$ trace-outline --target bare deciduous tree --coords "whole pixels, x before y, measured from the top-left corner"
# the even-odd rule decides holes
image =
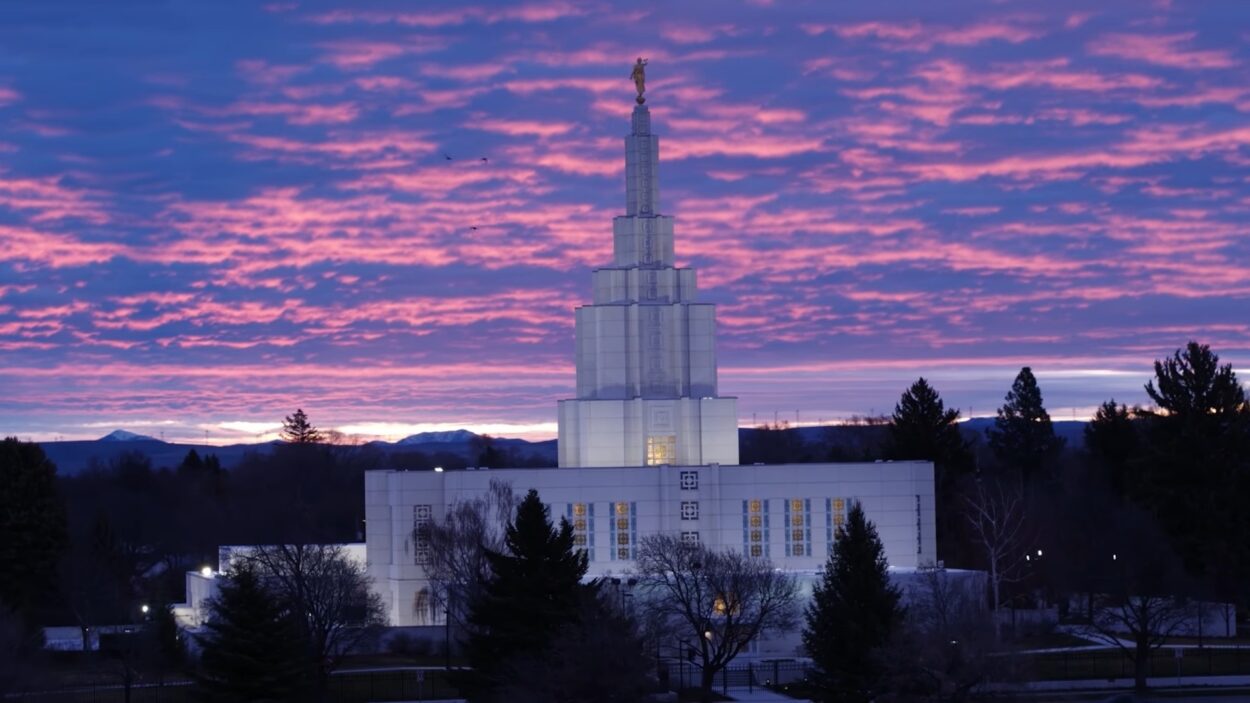
[[[921,570],[919,581],[910,588],[909,606],[902,631],[885,652],[891,671],[892,701],[967,701],[983,684],[992,679],[1002,680],[1012,659],[991,655],[996,650],[995,635],[987,619],[981,582],[953,578],[944,568],[930,567]]]
[[[436,612],[443,611],[453,623],[463,626],[468,604],[489,577],[489,564],[485,556],[486,549],[502,552],[506,528],[518,504],[509,482],[492,479],[486,493],[478,497],[459,501],[450,508],[442,520],[433,520],[414,529],[414,541],[428,551],[428,559],[424,567],[430,586],[429,600]]]
[[[1122,506],[1109,533],[1101,536],[1100,542],[1108,552],[1087,567],[1100,574],[1101,592],[1093,597],[1092,618],[1084,633],[1088,637],[1116,646],[1134,664],[1135,686],[1138,691],[1145,691],[1151,653],[1179,632],[1195,611],[1185,594],[1188,583],[1181,567],[1181,561],[1152,517],[1135,508]]]
[[[1001,622],[999,616],[1002,586],[1019,581],[1022,575],[1026,554],[1024,541],[1026,520],[1023,491],[1018,484],[997,480],[993,481],[977,480],[973,493],[965,498],[965,516],[969,523],[974,544],[984,557],[988,575],[995,640],[1001,639]]]
[[[330,545],[279,545],[257,547],[243,558],[251,562],[299,617],[322,680],[334,668],[344,655],[354,650],[385,621],[381,598],[372,590],[370,580],[362,568],[348,558],[341,547]]]
[[[701,685],[704,701],[710,700],[714,676],[764,631],[793,628],[798,621],[797,586],[793,577],[775,570],[767,559],[750,558],[733,551],[715,552],[701,545],[686,543],[674,535],[653,535],[642,539],[637,560],[641,605],[652,618],[654,627],[675,637],[695,653],[695,661],[702,668]]]

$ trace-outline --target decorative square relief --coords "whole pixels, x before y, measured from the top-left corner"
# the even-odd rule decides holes
[[[699,505],[697,501],[682,501],[680,508],[680,516],[682,520],[695,520],[699,519]]]
[[[697,490],[699,486],[698,483],[698,471],[680,471],[680,490]]]
[[[649,417],[650,430],[655,431],[672,431],[673,427],[672,409],[668,408],[652,408]]]
[[[695,531],[683,531],[681,534],[681,539],[684,544],[691,545],[696,545],[700,544],[699,532]]]

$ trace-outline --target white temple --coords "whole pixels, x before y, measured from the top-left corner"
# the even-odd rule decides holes
[[[456,503],[483,497],[493,480],[508,482],[517,496],[535,488],[555,519],[567,518],[574,529],[575,544],[589,556],[589,576],[622,575],[631,570],[643,537],[664,532],[715,550],[736,550],[811,579],[827,558],[837,529],[853,502],[858,501],[878,529],[890,567],[900,574],[936,560],[933,464],[925,461],[738,466],[736,399],[718,397],[713,305],[695,303],[695,271],[675,268],[672,219],[658,213],[658,140],[651,132],[649,111],[638,102],[626,142],[627,214],[614,220],[614,265],[594,271],[594,303],[577,309],[577,398],[559,403],[559,468],[446,471],[368,471],[365,478],[367,565],[393,625],[432,625],[442,622],[443,613],[434,607],[425,567],[431,554],[416,528],[441,518]],[[777,653],[790,654],[794,644],[778,645]]]
[[[714,305],[695,302],[697,287],[695,270],[675,267],[673,219],[659,213],[659,139],[651,131],[650,111],[640,103],[633,110],[630,134],[625,137],[626,177],[626,214],[613,219],[614,257],[612,265],[593,271],[593,304],[576,309],[576,342],[577,398],[559,402],[559,466],[572,467],[738,464],[736,399],[718,397]]]

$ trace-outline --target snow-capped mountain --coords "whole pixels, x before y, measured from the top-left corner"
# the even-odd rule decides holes
[[[457,443],[468,442],[478,436],[474,433],[465,429],[458,429],[449,431],[437,432],[427,432],[411,435],[395,442],[396,445],[411,445],[437,443]]]
[[[119,442],[144,441],[160,441],[153,437],[135,433],[120,429],[117,429],[96,441]]]

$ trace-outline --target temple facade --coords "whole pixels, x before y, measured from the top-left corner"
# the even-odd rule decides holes
[[[880,462],[843,464],[739,465],[736,400],[718,396],[714,306],[696,302],[696,272],[674,266],[673,222],[659,213],[658,141],[640,96],[626,140],[626,214],[615,219],[613,265],[593,271],[593,302],[576,310],[577,397],[559,403],[559,468],[449,471],[370,471],[365,474],[367,565],[393,625],[434,625],[442,622],[425,569],[431,556],[418,528],[441,518],[456,504],[485,496],[493,480],[507,483],[517,497],[535,488],[555,520],[569,519],[577,547],[588,552],[590,577],[629,574],[643,537],[663,532],[712,548],[770,560],[775,567],[794,573],[808,586],[829,555],[835,532],[856,500],[877,527],[892,573],[905,574],[936,560],[934,474],[931,462]],[[790,656],[795,643],[775,645],[773,654]]]
[[[651,112],[641,103],[633,110],[630,133],[625,137],[626,185],[626,213],[613,219],[613,264],[593,271],[593,303],[576,309],[576,398],[558,403],[559,466],[566,468],[728,464],[738,464],[736,399],[718,396],[715,305],[697,302],[696,271],[675,266],[673,218],[660,214],[659,139],[651,130]]]

